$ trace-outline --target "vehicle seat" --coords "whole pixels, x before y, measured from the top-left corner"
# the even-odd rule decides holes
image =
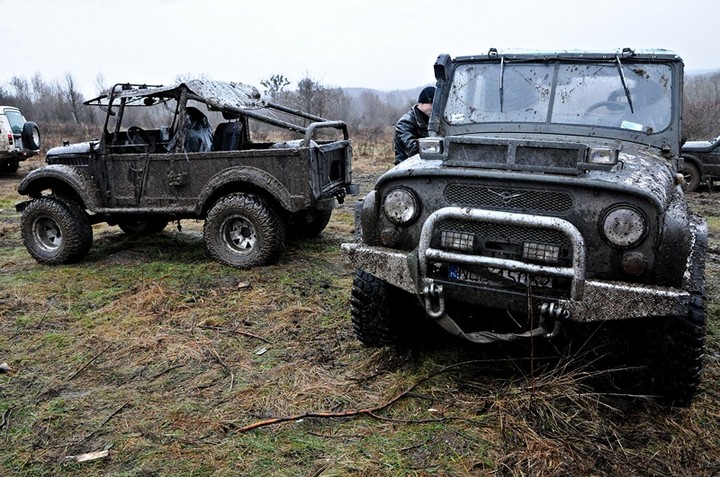
[[[237,121],[232,121],[218,124],[213,137],[213,151],[225,151],[238,150],[240,145],[241,140],[242,124]]]

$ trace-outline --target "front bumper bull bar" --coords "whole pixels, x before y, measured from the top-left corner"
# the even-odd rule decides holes
[[[453,207],[446,207],[430,215],[423,226],[418,249],[409,253],[378,246],[369,246],[358,243],[343,243],[342,249],[347,259],[354,268],[363,270],[401,289],[418,295],[425,304],[428,315],[436,319],[445,316],[442,289],[428,274],[428,264],[434,262],[442,262],[480,266],[547,276],[567,277],[571,280],[570,297],[556,299],[547,305],[564,310],[562,318],[580,322],[601,321],[623,319],[685,315],[691,295],[686,291],[674,288],[600,280],[586,279],[585,259],[585,245],[582,235],[572,224],[562,219],[550,217]],[[566,268],[442,250],[430,247],[435,224],[447,218],[508,224],[556,230],[564,234],[573,245],[571,265]],[[433,306],[427,306],[431,300],[435,300]]]

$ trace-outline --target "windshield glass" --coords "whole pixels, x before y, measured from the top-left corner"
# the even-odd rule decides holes
[[[661,131],[669,126],[671,119],[671,84],[672,74],[670,65],[621,62],[609,63],[495,63],[459,65],[455,70],[443,118],[451,125],[512,122],[587,125],[644,131],[650,134]]]

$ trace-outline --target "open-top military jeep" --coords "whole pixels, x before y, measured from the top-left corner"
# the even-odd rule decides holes
[[[211,257],[234,267],[249,267],[269,263],[278,258],[285,246],[286,227],[302,236],[317,236],[327,225],[336,200],[342,201],[351,185],[351,147],[345,122],[332,121],[263,100],[256,88],[238,83],[193,80],[166,87],[117,83],[110,92],[85,103],[106,110],[106,122],[99,140],[53,148],[47,152],[47,165],[30,173],[19,185],[18,192],[31,198],[16,207],[22,214],[22,236],[29,253],[42,264],[61,264],[82,260],[93,243],[91,224],[103,222],[119,226],[127,234],[147,234],[162,231],[170,220],[204,219],[204,240]],[[276,139],[256,141],[253,136]]]
[[[706,222],[689,213],[678,171],[682,101],[683,63],[675,54],[662,50],[604,52],[505,52],[492,49],[488,54],[454,58],[442,54],[434,65],[437,87],[427,138],[420,140],[420,152],[384,174],[360,204],[357,216],[358,243],[343,244],[343,250],[356,270],[351,299],[352,321],[357,337],[371,347],[396,343],[417,326],[418,317],[408,317],[408,297],[415,297],[426,315],[451,333],[479,344],[528,337],[555,337],[567,322],[586,323],[618,320],[640,330],[636,343],[647,364],[653,393],[677,404],[688,404],[698,386],[705,339],[704,268],[707,233]],[[487,309],[506,310],[492,315]]]

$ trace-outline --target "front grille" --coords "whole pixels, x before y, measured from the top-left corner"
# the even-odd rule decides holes
[[[573,210],[573,200],[570,194],[560,192],[503,188],[493,188],[485,186],[458,184],[449,184],[445,190],[445,200],[452,205],[519,211],[530,211],[561,214],[568,213]]]
[[[87,155],[77,156],[73,156],[64,155],[60,156],[51,156],[46,158],[46,164],[62,164],[74,166],[87,166],[89,163],[89,159]]]

